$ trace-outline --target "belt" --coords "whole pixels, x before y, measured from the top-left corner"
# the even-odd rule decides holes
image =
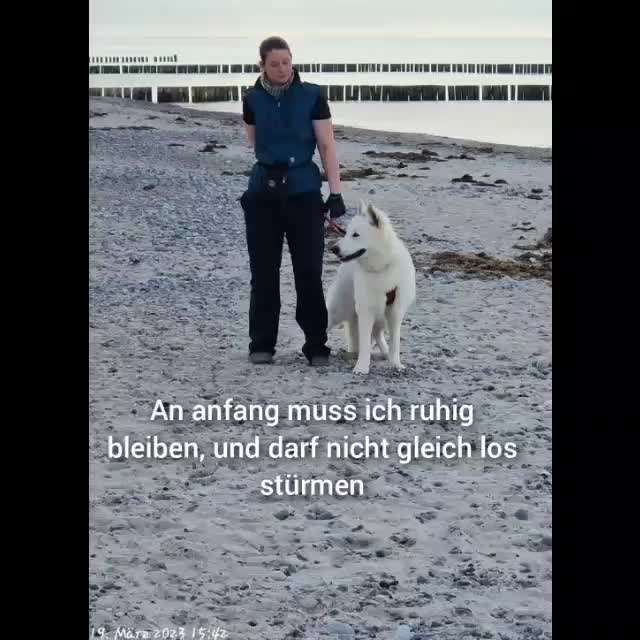
[[[310,165],[314,161],[310,160],[298,165],[284,162],[276,163],[268,163],[260,161],[256,161],[257,165],[268,168],[282,168],[286,167],[290,169]]]

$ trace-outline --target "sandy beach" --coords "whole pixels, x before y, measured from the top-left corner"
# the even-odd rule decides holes
[[[90,450],[90,618],[93,628],[143,630],[208,630],[223,629],[231,640],[362,640],[464,640],[468,639],[525,640],[551,638],[552,517],[551,298],[552,150],[336,126],[337,152],[343,175],[343,195],[351,217],[361,197],[386,210],[412,255],[417,271],[417,300],[404,322],[401,352],[405,371],[397,372],[375,357],[368,377],[354,377],[341,330],[329,334],[333,355],[329,368],[311,369],[300,351],[304,339],[295,319],[295,293],[288,249],[284,249],[281,279],[282,312],[275,364],[257,368],[247,362],[249,271],[240,198],[254,159],[238,115],[93,97],[89,102]],[[319,438],[454,439],[459,433],[479,448],[482,436],[518,444],[516,459],[417,460],[403,465],[396,459],[219,460],[209,455],[215,441],[283,438],[294,443]],[[438,399],[474,404],[475,419],[472,427],[416,420],[281,420],[276,427],[256,420],[149,420],[157,399],[186,407],[234,399],[235,403],[362,405],[391,399],[403,407]],[[287,473],[306,478],[361,479],[366,490],[362,497],[260,495],[260,480]],[[108,459],[108,437],[197,442],[205,459]],[[324,272],[325,292],[336,271],[337,260],[326,250]]]

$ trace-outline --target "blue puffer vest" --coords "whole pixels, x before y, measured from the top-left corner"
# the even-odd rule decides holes
[[[295,77],[291,85],[279,99],[274,98],[261,86],[259,77],[252,89],[245,94],[245,98],[255,115],[255,153],[257,160],[252,169],[249,179],[248,192],[259,192],[265,170],[261,163],[269,165],[281,163],[288,164],[288,194],[294,194],[319,191],[322,183],[319,168],[312,160],[316,146],[316,139],[312,123],[312,114],[320,93],[320,86],[300,81],[298,72],[294,70]]]

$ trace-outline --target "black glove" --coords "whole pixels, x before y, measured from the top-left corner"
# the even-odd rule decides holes
[[[343,199],[341,194],[330,194],[325,203],[324,213],[328,211],[331,219],[337,218],[341,216],[346,213],[346,207]]]

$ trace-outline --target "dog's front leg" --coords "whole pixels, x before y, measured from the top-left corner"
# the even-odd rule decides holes
[[[357,310],[358,322],[358,358],[355,366],[353,370],[354,373],[365,374],[369,373],[371,354],[371,337],[374,321],[373,315],[369,309],[365,308],[361,308]]]
[[[404,367],[400,361],[400,332],[402,317],[400,314],[392,313],[389,318],[390,345],[389,352],[389,361],[392,366],[398,370],[404,369]]]

